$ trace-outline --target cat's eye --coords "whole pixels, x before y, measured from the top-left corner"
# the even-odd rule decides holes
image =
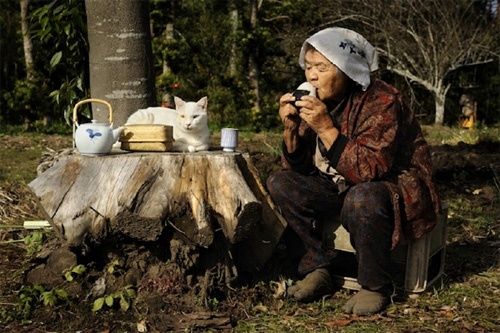
[[[200,116],[198,115],[194,115],[193,118],[194,119],[198,118]]]
[[[180,118],[184,119],[185,117],[185,115],[180,115]]]

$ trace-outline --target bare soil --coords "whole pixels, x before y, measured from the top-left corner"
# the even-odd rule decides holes
[[[248,319],[253,308],[258,304],[264,306],[276,306],[276,283],[286,277],[295,278],[293,264],[284,244],[279,245],[274,256],[260,274],[251,275],[241,271],[237,281],[227,281],[227,267],[217,260],[221,253],[195,250],[178,238],[178,248],[173,241],[166,250],[161,242],[128,237],[122,232],[105,239],[87,243],[85,247],[73,248],[65,247],[52,233],[45,233],[49,238],[40,251],[27,255],[30,244],[10,242],[25,237],[28,232],[19,228],[0,232],[0,275],[0,330],[7,332],[101,332],[232,331],[240,319]],[[432,152],[437,172],[438,187],[444,200],[460,198],[472,207],[481,207],[480,214],[491,216],[498,213],[498,180],[500,176],[499,143],[483,142],[476,145],[432,146]],[[460,220],[450,224],[448,253],[453,254],[463,250],[463,244],[481,249],[482,255],[473,262],[450,261],[446,274],[455,280],[465,279],[470,275],[499,266],[498,251],[499,216],[481,230],[466,230],[459,226]],[[44,219],[26,186],[15,184],[7,184],[0,186],[1,214],[0,226],[5,223],[5,216],[16,216],[26,220]],[[280,168],[279,157],[261,147],[264,137],[256,135],[250,140],[242,140],[239,149],[250,154],[255,166],[263,177]],[[29,149],[37,144],[56,150],[69,146],[69,138],[48,136],[41,142],[35,143],[24,137],[10,137],[0,140],[0,149]],[[32,286],[42,285],[45,292],[64,289],[69,296],[57,298],[55,306],[43,306],[43,298]],[[212,262],[211,270],[200,271],[198,267],[192,267],[190,261],[192,255],[205,256],[205,262]],[[68,268],[73,268],[80,264],[86,267],[85,273],[69,273],[71,277],[68,282]],[[93,303],[97,298],[104,298],[106,302],[96,311],[92,311]],[[37,302],[19,298],[23,294],[42,300]],[[126,294],[132,289],[135,294]]]

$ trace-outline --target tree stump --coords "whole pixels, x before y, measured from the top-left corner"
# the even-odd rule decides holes
[[[200,248],[209,249],[214,241],[214,232],[220,227],[238,265],[249,272],[258,271],[268,259],[280,238],[286,223],[276,210],[258,177],[248,154],[208,151],[195,153],[114,153],[104,156],[84,156],[77,154],[64,156],[29,184],[48,220],[66,244],[79,246],[88,237],[100,238],[107,232],[119,232],[131,238],[149,242],[158,240],[166,229],[172,229]]]

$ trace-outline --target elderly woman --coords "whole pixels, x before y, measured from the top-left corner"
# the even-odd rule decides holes
[[[306,80],[315,88],[317,97],[307,95],[296,101],[290,92],[280,98],[279,114],[284,125],[282,158],[285,169],[271,175],[266,183],[270,194],[281,211],[289,226],[302,240],[306,252],[299,262],[298,273],[306,278],[289,288],[288,295],[300,301],[312,301],[330,293],[333,287],[330,269],[335,255],[331,244],[324,244],[322,235],[317,226],[330,217],[340,216],[342,224],[349,232],[358,263],[357,281],[363,288],[342,307],[345,312],[363,315],[381,311],[390,303],[393,290],[390,268],[390,252],[397,244],[415,240],[433,228],[440,206],[434,182],[430,153],[414,114],[403,101],[400,92],[390,85],[369,75],[377,68],[377,57],[374,47],[356,32],[341,28],[328,28],[313,35],[304,42],[299,57],[299,64],[305,71]]]

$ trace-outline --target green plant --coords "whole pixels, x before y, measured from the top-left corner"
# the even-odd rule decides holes
[[[22,314],[22,317],[26,319],[30,316],[32,311],[37,304],[40,296],[43,291],[44,293],[44,288],[38,285],[31,287],[23,286],[17,295],[18,306]]]
[[[41,305],[48,307],[53,307],[61,301],[66,300],[68,296],[67,292],[63,289],[57,288],[47,291],[40,285],[36,285],[34,286],[23,286],[19,291],[16,298],[18,303],[18,307],[21,312],[23,318],[26,319],[30,317],[32,310]]]
[[[118,274],[123,272],[123,270],[121,267],[120,262],[118,259],[114,259],[116,260],[111,261],[108,266],[107,269],[107,273],[112,274]]]
[[[22,79],[16,80],[13,89],[3,94],[4,105],[5,109],[0,118],[0,120],[13,124],[23,124],[43,116],[45,111],[50,108],[50,107],[46,97],[49,92],[47,84],[41,76],[37,76],[34,80],[30,81],[26,79]]]
[[[219,304],[220,303],[218,299],[214,297],[209,297],[208,300],[208,302],[210,309],[215,310],[218,308]]]
[[[43,248],[43,244],[46,239],[47,239],[46,235],[46,231],[43,229],[38,229],[33,231],[24,237],[24,244],[26,245],[26,249],[29,256],[30,255],[38,252]]]
[[[96,299],[93,303],[92,311],[95,312],[99,311],[106,306],[112,308],[117,304],[119,304],[120,309],[126,312],[136,297],[136,292],[135,288],[131,285],[126,285],[121,291],[105,295]],[[120,260],[114,258],[107,266],[105,274],[114,275],[119,275],[125,272],[121,265]]]
[[[128,285],[123,288],[123,290],[119,292],[106,295],[102,297],[96,299],[93,304],[92,311],[97,312],[101,310],[105,306],[111,308],[115,305],[117,300],[121,310],[123,311],[127,311],[134,300],[137,296],[136,291],[132,285]]]
[[[77,265],[69,269],[64,271],[63,274],[66,281],[70,282],[74,280],[74,274],[81,275],[86,271],[86,267],[84,265],[80,264],[81,265]]]
[[[68,293],[63,289],[61,289],[57,288],[59,289],[54,289],[49,291],[45,291],[41,293],[40,299],[44,306],[52,307],[56,305],[60,300],[66,300],[68,297]]]
[[[88,48],[86,32],[87,31],[84,5],[82,1],[68,0],[54,0],[49,3],[35,10],[32,15],[31,33],[41,45],[50,61],[45,67],[49,70],[46,74],[52,82],[57,82],[58,86],[54,85],[50,87],[52,91],[49,96],[54,100],[53,116],[60,119],[62,113],[68,122],[73,107],[79,99],[87,96],[88,80]]]

